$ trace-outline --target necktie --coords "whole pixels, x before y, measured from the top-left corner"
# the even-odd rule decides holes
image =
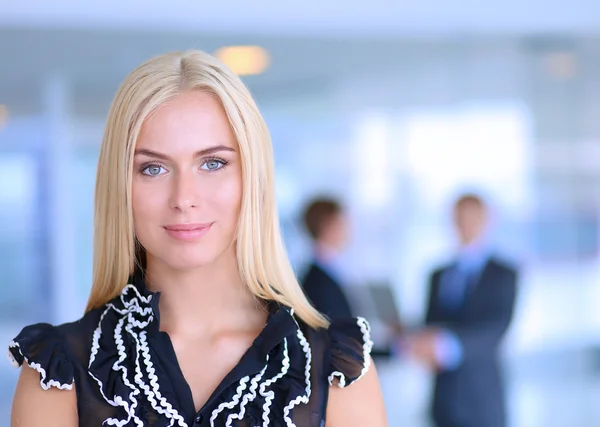
[[[454,265],[444,272],[440,280],[440,286],[439,295],[442,305],[447,311],[454,312],[460,309],[465,298],[469,281],[471,275],[465,269],[461,269],[459,265]]]

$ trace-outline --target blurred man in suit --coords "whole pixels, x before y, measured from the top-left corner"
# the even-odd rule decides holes
[[[511,321],[515,300],[517,281],[517,271],[494,255],[484,240],[488,210],[482,199],[475,194],[467,194],[459,198],[454,207],[454,219],[460,243],[460,248],[454,262],[433,272],[429,286],[429,298],[426,317],[426,328],[409,339],[410,352],[436,372],[435,388],[431,411],[433,419],[438,427],[506,427],[504,392],[498,358],[499,345]]]
[[[352,315],[350,304],[342,288],[341,272],[336,264],[338,255],[345,247],[348,241],[349,233],[348,221],[340,204],[335,200],[323,198],[312,201],[306,208],[303,216],[305,226],[313,241],[313,260],[302,280],[302,285],[307,296],[316,309],[331,319],[343,317],[348,317]]]

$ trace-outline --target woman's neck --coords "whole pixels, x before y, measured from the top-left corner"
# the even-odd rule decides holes
[[[217,334],[219,331],[236,329],[246,325],[255,327],[266,319],[266,311],[242,281],[239,274],[236,260],[223,258],[212,264],[191,270],[175,270],[150,257],[147,262],[145,278],[149,290],[161,293],[159,309],[161,322],[160,328],[170,334],[192,336]]]

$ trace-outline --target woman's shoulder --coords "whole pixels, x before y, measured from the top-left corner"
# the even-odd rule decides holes
[[[39,372],[41,387],[46,390],[52,387],[71,390],[78,368],[86,366],[93,336],[102,312],[102,308],[87,312],[79,319],[75,321],[58,325],[53,325],[49,323],[38,323],[25,326],[11,341],[8,346],[8,357],[12,365],[18,368],[25,364]]]
[[[98,366],[100,359],[107,358],[117,353],[119,342],[115,337],[117,332],[122,333],[128,326],[144,329],[154,320],[154,305],[158,301],[150,294],[129,283],[121,290],[120,294],[101,306],[89,311],[76,321],[55,326],[48,323],[38,323],[24,327],[20,332],[9,344],[9,359],[14,366],[20,367],[25,363],[39,372],[42,388],[47,389],[51,387],[70,389],[75,378],[91,370],[94,360]]]
[[[353,383],[366,374],[371,364],[371,352],[373,345],[370,333],[370,325],[364,317],[350,317],[332,320],[327,328],[314,329],[308,328],[309,341],[312,342],[316,353],[321,353],[324,362],[323,371],[327,378],[329,385],[343,388]]]

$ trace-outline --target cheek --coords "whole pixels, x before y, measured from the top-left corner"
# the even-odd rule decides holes
[[[240,179],[234,179],[233,178],[222,182],[219,186],[216,187],[213,193],[215,204],[218,206],[221,213],[231,216],[238,216],[241,204],[242,194],[242,184]]]
[[[220,174],[212,176],[209,180],[203,182],[200,191],[204,200],[202,204],[209,213],[212,220],[217,220],[221,226],[227,229],[236,228],[240,210],[242,195],[242,186],[241,171],[231,168]]]
[[[133,183],[132,190],[132,206],[134,225],[137,234],[143,234],[145,229],[150,225],[149,222],[159,213],[161,204],[164,204],[163,199],[163,191],[156,187],[156,185],[145,185],[146,183]]]

